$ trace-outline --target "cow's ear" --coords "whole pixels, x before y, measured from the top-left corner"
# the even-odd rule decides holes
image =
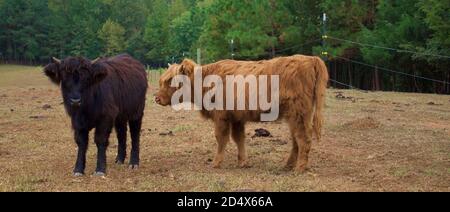
[[[104,79],[107,75],[108,73],[106,67],[100,64],[93,64],[91,67],[91,83],[93,84],[98,83]]]
[[[61,81],[61,74],[59,69],[60,63],[55,63],[55,62],[47,65],[44,69],[44,74],[54,83],[59,85]]]
[[[178,71],[179,74],[182,75],[187,75],[187,72],[184,66],[182,65],[180,65]]]

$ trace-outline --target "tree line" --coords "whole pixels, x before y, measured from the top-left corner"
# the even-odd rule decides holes
[[[53,56],[61,58],[77,55],[93,58],[126,52],[150,66],[162,67],[169,63],[178,62],[185,57],[196,58],[197,49],[201,49],[203,64],[223,59],[257,60],[296,54],[320,55],[328,61],[331,78],[340,82],[363,89],[445,93],[450,93],[450,13],[450,0],[0,0],[0,61],[11,63],[44,64]],[[328,14],[325,23],[323,13]],[[343,86],[332,82],[337,87]],[[386,69],[403,73],[391,72]]]

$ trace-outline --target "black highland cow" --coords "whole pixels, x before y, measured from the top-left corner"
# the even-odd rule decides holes
[[[97,167],[94,175],[103,176],[106,172],[106,152],[109,142],[109,136],[114,126],[116,130],[118,139],[118,152],[116,163],[123,164],[126,157],[126,150],[127,124],[129,124],[132,144],[130,163],[130,168],[134,169],[139,167],[139,152],[140,134],[148,85],[146,72],[142,64],[128,55],[121,55],[114,57],[101,59],[94,61],[79,57],[70,57],[61,61],[54,58],[52,63],[44,67],[44,72],[55,84],[60,85],[66,111],[71,118],[76,142],[78,146],[78,154],[74,171],[75,177],[84,175],[86,159],[86,153],[88,146],[89,132],[95,127],[95,141],[98,150],[97,157]]]

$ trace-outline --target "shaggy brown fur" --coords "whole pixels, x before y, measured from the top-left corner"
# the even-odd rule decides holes
[[[265,61],[256,62],[227,60],[208,65],[202,66],[203,79],[209,75],[220,75],[225,83],[226,75],[241,75],[245,76],[252,75],[266,75],[270,76],[279,75],[280,79],[280,117],[286,120],[289,124],[293,142],[292,150],[287,162],[287,167],[303,173],[306,169],[311,146],[313,133],[320,139],[322,124],[322,110],[324,103],[327,83],[329,78],[326,66],[321,58],[299,55],[288,57],[283,57]],[[230,139],[230,133],[238,148],[238,156],[239,166],[244,167],[248,166],[247,156],[245,148],[245,123],[251,121],[259,121],[261,113],[266,112],[261,110],[253,111],[248,110],[242,111],[234,110],[230,111],[222,110],[207,111],[203,109],[201,113],[203,117],[213,120],[215,124],[215,133],[218,144],[218,148],[213,167],[219,168],[224,158],[225,148]],[[192,61],[186,59],[179,65],[172,65],[163,75],[160,80],[160,90],[155,96],[158,103],[164,106],[170,105],[172,96],[177,89],[170,87],[170,83],[174,76],[182,74],[188,76],[193,83],[196,64]],[[249,97],[256,94],[250,93],[247,86],[245,94],[248,103]],[[204,94],[211,88],[203,88]],[[270,79],[268,89],[270,97]]]

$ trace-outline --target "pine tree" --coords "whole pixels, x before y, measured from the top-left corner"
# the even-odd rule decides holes
[[[22,0],[4,0],[0,6],[0,13],[2,18],[0,21],[0,45],[4,47],[0,51],[3,57],[9,59],[17,61],[24,61],[31,62],[35,60],[39,60],[42,56],[47,54],[46,49],[41,49],[46,43],[46,32],[48,28],[47,21],[49,14],[47,3],[44,1]]]
[[[170,34],[169,41],[169,52],[173,57],[171,62],[176,62],[181,60],[185,57],[192,56],[196,54],[196,49],[199,47],[196,42],[197,42],[201,33],[203,29],[204,22],[206,17],[204,8],[200,5],[191,8],[190,10],[184,12],[178,17],[171,21],[170,25],[169,34]]]
[[[152,5],[152,15],[148,17],[145,29],[144,37],[144,41],[148,47],[148,51],[146,54],[146,58],[153,64],[157,64],[162,65],[168,61],[168,57],[167,50],[166,46],[168,38],[168,29],[169,21],[168,12],[169,6],[166,2],[162,1],[155,1]]]
[[[104,51],[106,56],[112,56],[123,52],[126,48],[125,37],[124,38],[125,33],[125,29],[119,24],[109,19],[104,23],[104,24],[100,31],[99,32],[99,37],[104,43]]]

